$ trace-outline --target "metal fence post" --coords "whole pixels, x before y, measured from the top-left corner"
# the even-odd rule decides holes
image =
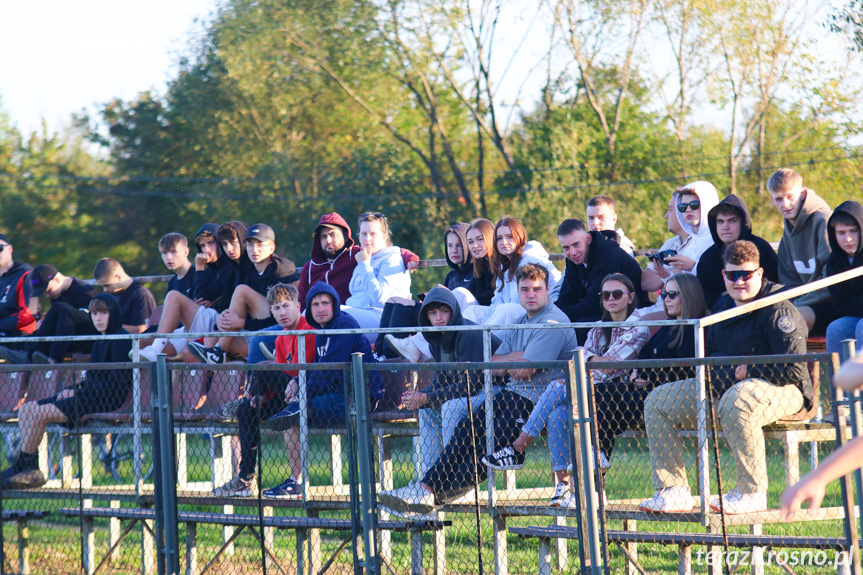
[[[597,496],[592,443],[592,432],[593,422],[589,416],[587,379],[583,349],[579,348],[574,354],[575,363],[576,391],[577,406],[581,428],[580,436],[581,452],[581,463],[583,471],[583,485],[586,514],[587,540],[590,560],[590,566],[582,571],[593,575],[601,575],[603,571],[603,554],[601,549],[598,522]]]
[[[172,396],[167,371],[164,354],[159,354],[155,365],[156,385],[151,385],[152,425],[155,473],[154,480],[154,490],[156,513],[156,540],[158,556],[158,572],[173,575],[179,573],[179,553],[177,523],[177,512],[174,443],[171,398]]]
[[[372,487],[374,479],[374,474],[371,468],[372,455],[370,441],[370,430],[368,398],[368,388],[362,362],[363,353],[353,353],[352,358],[352,370],[357,427],[357,453],[360,478],[361,502],[361,519],[363,530],[365,553],[365,558],[364,562],[367,574],[376,575],[380,572],[376,546],[376,534],[377,530],[374,501],[372,499]]]
[[[846,398],[849,410],[849,418],[852,435],[852,439],[858,437],[863,431],[860,426],[861,424],[861,395],[860,391],[855,391],[850,394],[846,394]],[[846,339],[841,342],[840,351],[840,363],[844,363],[856,356],[856,340],[852,339]],[[858,508],[863,510],[863,474],[858,467],[853,474]],[[855,539],[861,533],[863,533],[863,513],[859,518],[859,533],[853,534]],[[839,414],[837,409],[837,425]]]

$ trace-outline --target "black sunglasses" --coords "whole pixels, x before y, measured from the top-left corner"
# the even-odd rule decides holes
[[[742,279],[744,281],[749,281],[759,269],[755,270],[735,270],[733,271],[723,270],[723,274],[725,278],[729,281],[736,282]]]
[[[672,300],[676,298],[680,295],[680,291],[666,291],[662,290],[659,295],[663,299]]]
[[[614,290],[612,291],[601,291],[599,295],[603,301],[618,300],[622,298],[624,294],[629,294],[633,292],[621,290]]]
[[[700,200],[694,200],[688,203],[678,203],[677,208],[679,212],[684,213],[687,209],[687,207],[691,208],[693,211],[700,208]]]

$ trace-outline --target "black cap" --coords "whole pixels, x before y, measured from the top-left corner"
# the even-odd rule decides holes
[[[48,264],[41,264],[34,268],[30,274],[32,290],[32,297],[40,297],[46,291],[48,283],[57,275],[58,271],[55,266]]]
[[[11,244],[10,240],[9,240],[5,234],[1,233],[0,234],[0,240],[1,240],[7,244]]]
[[[248,229],[245,236],[245,240],[254,239],[264,242],[269,240],[275,243],[275,235],[273,229],[268,225],[261,223],[251,225]]]

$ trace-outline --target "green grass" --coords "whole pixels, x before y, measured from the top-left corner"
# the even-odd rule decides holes
[[[80,535],[78,519],[50,515],[46,521],[34,522],[30,528],[31,562],[36,573],[78,573],[80,561]],[[476,516],[466,513],[451,513],[446,517],[453,523],[446,533],[448,573],[477,574],[480,552],[486,573],[494,569],[492,521],[487,515],[480,515],[480,544],[477,540]],[[618,441],[607,480],[608,494],[611,499],[648,497],[652,491],[646,440],[627,438]],[[260,547],[256,539],[244,532],[235,542],[235,556],[220,560],[214,573],[259,573]],[[547,487],[553,483],[545,440],[541,439],[531,448],[525,467],[517,475],[518,488]],[[262,484],[266,487],[282,481],[290,470],[281,437],[265,435],[262,448],[264,462]],[[508,558],[510,574],[531,574],[537,571],[537,541],[508,536]],[[677,569],[677,548],[643,544],[639,546],[639,561],[648,573],[675,573]],[[840,520],[763,526],[765,534],[843,536]],[[187,444],[190,481],[207,481],[210,476],[209,442],[199,435],[189,435]],[[331,485],[328,438],[310,437],[310,480],[313,485]],[[140,567],[141,530],[136,527],[121,547],[119,559],[111,563],[108,573],[137,573]],[[414,479],[410,438],[395,438],[393,442],[393,479],[396,488]],[[771,439],[768,444],[769,504],[775,508],[784,485],[784,468],[780,443]],[[213,557],[221,542],[222,533],[218,526],[199,527],[199,570]],[[395,533],[391,535],[392,563],[397,573],[407,573],[411,565],[408,534]],[[275,544],[280,560],[289,572],[294,568],[296,551],[293,532],[275,531]],[[47,510],[78,505],[77,497],[66,500],[31,499],[25,500],[2,500],[5,508],[35,508]],[[637,529],[645,531],[702,531],[698,525],[689,523],[640,522]],[[14,566],[17,560],[17,532],[14,524],[8,524],[2,529],[7,561]],[[733,486],[734,463],[731,452],[721,443],[721,470],[725,490]],[[96,520],[97,562],[107,549],[107,520]],[[328,557],[348,534],[322,533],[323,558]],[[691,487],[696,491],[695,462],[695,441],[687,441],[687,466]],[[546,517],[509,518],[507,526],[548,525],[553,521]],[[104,486],[117,485],[114,480],[98,463],[94,468],[94,484]],[[623,572],[623,554],[613,545],[610,549],[611,573]],[[572,541],[567,546],[570,560],[567,571],[575,570],[578,560],[578,542]],[[824,505],[840,505],[838,483],[830,486]],[[432,568],[431,535],[427,533],[424,563],[427,570]],[[802,475],[809,469],[809,447],[803,444],[800,455]],[[826,566],[795,567],[795,573],[826,573]],[[344,570],[353,562],[349,546],[336,564]],[[348,483],[347,448],[343,445],[342,482]],[[301,515],[302,510],[276,509],[276,515]],[[347,511],[320,513],[324,517],[350,517]],[[716,468],[711,455],[711,485],[716,489]],[[185,549],[185,527],[180,524],[181,558]],[[622,521],[608,521],[607,529],[623,529]],[[221,511],[221,508],[180,506],[184,509]],[[256,509],[236,507],[235,513],[254,513]],[[774,565],[766,570],[768,574],[784,572]],[[728,532],[747,532],[746,527],[735,527]],[[820,444],[822,458],[826,456],[826,444]],[[705,572],[705,568],[696,566],[696,572]]]

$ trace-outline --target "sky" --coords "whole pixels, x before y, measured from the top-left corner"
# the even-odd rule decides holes
[[[0,0],[0,108],[23,134],[40,131],[43,118],[50,132],[59,130],[70,121],[71,115],[85,109],[95,113],[99,105],[115,98],[130,99],[147,89],[163,93],[166,83],[175,74],[178,55],[185,51],[190,34],[196,32],[195,19],[206,17],[215,8],[216,0],[150,0],[144,3],[113,0],[40,0],[36,2]]]

